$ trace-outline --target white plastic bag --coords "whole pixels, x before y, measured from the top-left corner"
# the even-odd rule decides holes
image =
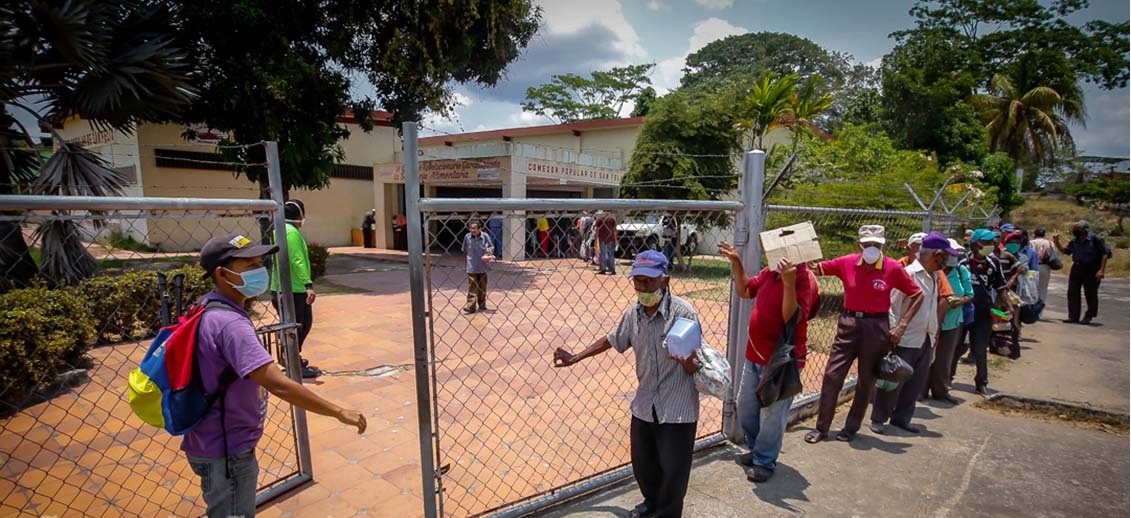
[[[731,383],[731,367],[725,356],[717,350],[704,342],[698,350],[697,354],[701,367],[694,375],[694,380],[697,390],[702,394],[706,394],[722,400],[728,391]]]
[[[1039,300],[1038,277],[1038,272],[1031,271],[1019,276],[1017,280],[1017,294],[1020,301],[1021,305],[1029,305],[1037,303]]]

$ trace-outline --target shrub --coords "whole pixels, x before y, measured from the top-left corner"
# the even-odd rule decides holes
[[[10,291],[0,296],[0,379],[7,380],[0,387],[0,401],[16,405],[39,386],[53,382],[60,373],[86,364],[84,355],[95,341],[96,325],[78,291],[71,288],[50,289],[40,286]]]
[[[330,254],[327,248],[320,246],[312,242],[308,247],[308,252],[310,260],[311,272],[312,281],[325,275],[327,261]]]
[[[159,293],[156,271],[128,271],[97,276],[81,283],[77,288],[97,326],[99,343],[109,343],[132,339],[149,338],[161,326]],[[184,287],[182,300],[186,308],[211,289],[211,282],[201,279],[204,271],[197,265],[188,265],[166,271],[169,282],[169,296],[173,295],[172,280],[175,275],[184,273]],[[172,307],[176,302],[171,299],[170,303]]]

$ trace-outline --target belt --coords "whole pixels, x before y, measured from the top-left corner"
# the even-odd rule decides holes
[[[875,313],[871,313],[854,311],[847,311],[847,310],[843,312],[843,315],[858,318],[888,318],[888,312]]]

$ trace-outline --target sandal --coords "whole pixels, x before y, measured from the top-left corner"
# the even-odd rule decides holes
[[[816,430],[813,430],[807,434],[804,438],[805,442],[811,444],[815,444],[827,439],[827,434]]]
[[[849,442],[853,440],[855,436],[855,432],[850,432],[843,430],[836,435],[836,440],[843,442]]]

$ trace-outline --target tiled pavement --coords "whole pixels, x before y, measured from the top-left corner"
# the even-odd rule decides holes
[[[458,314],[465,286],[459,260],[443,259],[432,272],[435,321],[441,464],[452,469],[444,476],[446,507],[452,517],[485,510],[522,496],[547,490],[582,476],[627,463],[627,403],[633,391],[632,355],[607,354],[564,371],[552,368],[550,354],[558,345],[578,350],[611,327],[632,296],[624,277],[595,277],[576,260],[545,261],[522,266],[498,265],[492,277],[491,311],[470,316]],[[303,354],[329,374],[311,383],[313,389],[328,399],[364,412],[370,425],[362,437],[328,417],[308,415],[315,482],[261,508],[259,516],[387,516],[409,518],[422,514],[418,431],[407,271],[396,266],[332,274],[327,280],[360,292],[321,296],[315,305],[315,324]],[[83,460],[47,463],[48,456],[33,459],[69,471],[44,477],[28,466],[6,460],[1,484],[37,488],[15,492],[0,508],[0,517],[22,509],[25,515],[53,514],[52,503],[66,499],[100,505],[83,511],[87,515],[150,515],[165,512],[181,516],[200,511],[196,481],[175,448],[176,442],[157,435],[144,451],[164,451],[147,469],[154,473],[139,480],[130,473],[139,460],[128,458],[143,444],[85,443],[87,449],[102,446],[98,458],[111,465],[82,468]],[[688,294],[701,313],[708,341],[725,348],[725,295],[707,284],[673,281],[675,293]],[[76,443],[109,433],[114,438],[141,436],[120,394],[91,395],[85,388],[72,395],[113,409],[113,428],[75,434]],[[0,450],[7,455],[15,433],[51,434],[22,423],[39,411],[57,409],[58,405],[46,404],[27,410],[3,424]],[[107,362],[94,376],[121,379],[139,352],[122,350],[116,367]],[[700,434],[719,428],[719,403],[705,399]],[[40,415],[40,422],[55,423],[55,429],[79,428],[76,416]],[[105,476],[101,487],[80,487],[84,468]],[[357,375],[357,371],[380,366],[403,368],[382,376]],[[403,255],[381,251],[370,258],[403,262]],[[821,372],[824,359],[812,354],[807,372]],[[21,497],[39,501],[38,507],[24,507]],[[362,248],[334,251],[363,255]],[[64,452],[69,444],[47,444]],[[63,488],[49,493],[50,483]],[[264,465],[264,444],[259,455]]]

